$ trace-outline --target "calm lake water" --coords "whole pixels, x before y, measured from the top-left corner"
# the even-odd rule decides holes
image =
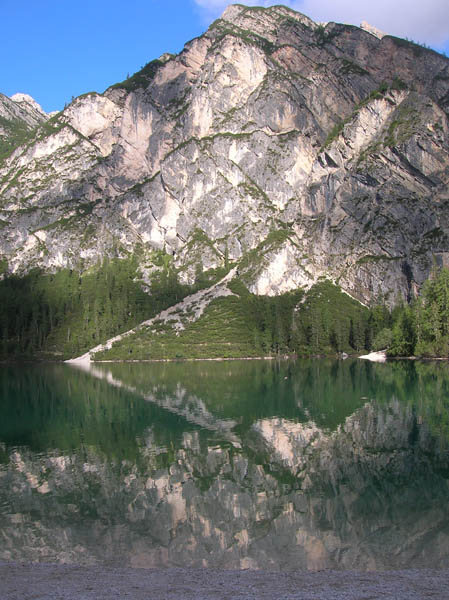
[[[445,363],[396,362],[379,365],[361,361],[308,360],[293,362],[255,361],[95,365],[86,370],[67,365],[0,367],[0,559],[142,566],[204,566],[220,568],[259,568],[273,570],[449,567],[449,366]]]

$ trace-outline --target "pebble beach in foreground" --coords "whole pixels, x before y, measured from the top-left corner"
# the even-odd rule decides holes
[[[222,571],[206,569],[138,569],[46,564],[32,564],[0,562],[0,600],[114,600],[130,598],[134,600],[156,600],[193,599],[197,600],[254,599],[345,600],[381,599],[410,600],[428,598],[435,600],[447,600],[449,585],[449,570],[412,570],[377,572],[356,572],[334,571],[306,572]]]

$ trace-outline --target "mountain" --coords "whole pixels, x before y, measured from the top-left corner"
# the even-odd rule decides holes
[[[324,277],[340,285],[342,290],[366,305],[382,299],[391,307],[398,298],[411,299],[427,278],[434,262],[445,265],[449,258],[449,135],[449,60],[436,52],[390,35],[381,36],[353,26],[331,23],[319,24],[284,6],[264,8],[233,5],[202,36],[187,43],[180,55],[163,55],[126,80],[100,94],[92,92],[75,99],[65,110],[48,119],[36,111],[33,135],[24,145],[16,136],[10,144],[17,147],[0,161],[0,262],[4,276],[28,274],[35,267],[54,274],[65,268],[85,273],[106,256],[114,259],[136,257],[139,274],[148,292],[169,264],[180,286],[209,285],[232,267],[249,292],[266,297],[311,287]],[[1,110],[13,103],[31,118],[30,102],[15,102],[2,96]]]

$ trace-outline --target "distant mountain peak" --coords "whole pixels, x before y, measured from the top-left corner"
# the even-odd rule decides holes
[[[23,93],[17,93],[10,97],[11,100],[17,103],[21,104],[25,103],[29,105],[35,110],[43,115],[47,114],[37,102],[30,95]]]

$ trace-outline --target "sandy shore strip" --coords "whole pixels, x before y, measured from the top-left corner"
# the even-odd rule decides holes
[[[250,599],[315,600],[375,600],[380,599],[411,600],[429,598],[436,600],[448,600],[449,570],[412,570],[377,572],[356,572],[334,571],[306,572],[223,571],[204,569],[171,568],[165,569],[138,569],[95,566],[85,566],[0,562],[0,600],[120,600],[124,599],[141,600],[246,600]]]

